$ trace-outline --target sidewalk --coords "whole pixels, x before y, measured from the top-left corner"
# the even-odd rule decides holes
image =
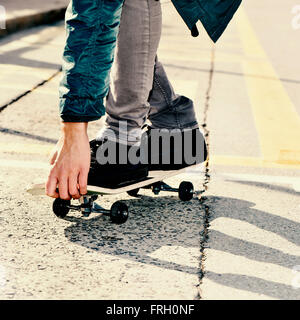
[[[30,27],[49,23],[63,19],[65,12],[65,10],[70,0],[50,0],[46,1],[38,0],[27,0],[26,2],[22,0],[0,0],[0,5],[4,7],[6,12],[6,29],[0,30],[0,38],[17,31],[19,31]]]

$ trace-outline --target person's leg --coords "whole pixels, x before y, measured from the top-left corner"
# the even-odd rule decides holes
[[[140,150],[136,145],[141,138],[142,133],[141,128],[146,120],[150,107],[148,101],[149,93],[152,88],[155,59],[161,33],[161,10],[160,3],[155,0],[125,0],[122,10],[121,19],[114,64],[112,70],[110,91],[107,98],[106,109],[107,114],[106,125],[99,133],[96,139],[91,142],[91,156],[92,162],[89,177],[89,184],[114,186],[143,179],[148,176],[148,165],[140,161],[139,154]],[[123,126],[126,122],[127,129],[124,135]]]
[[[125,0],[122,13],[115,57],[115,62],[112,69],[110,91],[107,100],[106,109],[107,115],[106,128],[112,129],[118,136],[120,121],[127,121],[128,140],[132,142],[138,140],[141,136],[141,128],[145,122],[149,111],[149,104],[148,99],[153,83],[153,73],[156,54],[160,40],[162,19],[161,14],[161,5],[159,1],[153,0]],[[126,142],[121,134],[119,142]]]
[[[194,104],[192,100],[184,96],[176,94],[161,63],[157,59],[156,62],[154,72],[153,87],[148,100],[150,104],[150,111],[148,117],[152,125],[148,128],[147,134],[149,147],[148,152],[149,170],[167,170],[180,169],[184,167],[203,162],[207,157],[207,150],[205,140],[202,132],[200,131],[194,108]]]
[[[186,145],[184,138],[187,137],[187,144],[191,146],[186,153],[189,159],[194,155],[197,163],[202,162],[205,155],[204,139],[199,130],[192,130],[198,127],[194,111],[193,102],[184,96],[175,95],[162,66],[158,61],[155,67],[155,60],[161,32],[161,10],[160,3],[155,0],[125,0],[122,13],[116,53],[116,59],[113,67],[111,85],[106,107],[107,113],[106,127],[100,131],[97,141],[101,141],[105,138],[114,141],[118,135],[117,143],[124,144],[135,144],[142,134],[141,129],[148,116],[154,128],[175,129],[182,129],[190,131],[184,136],[180,133],[180,137]],[[124,136],[119,124],[126,122],[128,130]],[[184,160],[173,168],[179,168],[190,164]],[[176,147],[172,145],[169,149],[173,160]],[[168,152],[166,148],[159,147],[159,153]],[[172,169],[169,165],[163,167],[159,165],[158,169]],[[151,149],[147,154],[152,156],[155,152]],[[181,153],[183,159],[185,154]],[[193,147],[197,144],[197,148]]]
[[[156,59],[156,62],[154,72],[153,87],[148,100],[150,104],[150,110],[148,118],[151,122],[151,126],[154,128],[175,129],[184,129],[188,128],[193,129],[198,127],[198,125],[194,109],[194,104],[192,100],[184,96],[176,94],[169,80],[162,64]]]

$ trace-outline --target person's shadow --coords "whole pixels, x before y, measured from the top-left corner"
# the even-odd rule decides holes
[[[128,222],[122,225],[115,225],[110,223],[109,218],[97,216],[89,219],[70,217],[66,219],[75,223],[65,229],[65,235],[69,240],[87,248],[106,254],[113,255],[133,261],[200,276],[202,267],[200,259],[197,267],[192,267],[188,264],[181,264],[151,257],[150,254],[163,247],[170,246],[198,250],[200,256],[200,247],[207,244],[203,242],[203,219],[207,205],[212,215],[211,220],[221,217],[226,217],[245,221],[265,230],[275,232],[280,236],[299,246],[300,241],[299,236],[299,223],[252,208],[255,203],[232,198],[207,196],[204,202],[195,199],[189,202],[181,202],[175,197],[155,197],[141,196],[140,199],[132,199],[124,201],[129,205],[131,214]],[[213,238],[213,242],[208,241],[208,247],[251,259],[290,268],[300,263],[299,256],[293,256],[270,247],[231,237],[219,231],[209,230],[209,238]],[[209,271],[204,274],[210,280],[226,286],[253,292],[281,299],[285,297],[299,297],[300,293],[291,286],[244,275],[232,274],[218,274]],[[215,208],[225,208],[230,206],[231,210],[215,210]]]
[[[51,30],[46,33],[40,34],[39,35],[39,31],[43,30],[46,26],[35,27],[36,34],[36,38],[34,41],[27,43],[27,45],[20,48],[14,48],[4,53],[0,52],[0,60],[1,64],[7,64],[41,69],[40,68],[59,70],[61,67],[61,62],[54,63],[45,61],[43,61],[45,53],[44,51],[38,51],[46,44],[48,44],[57,37],[57,30]],[[28,29],[20,33],[13,34],[6,38],[1,41],[3,46],[12,42],[16,43],[26,41],[26,37],[32,34],[32,30]],[[60,21],[56,23],[52,23],[50,26],[59,27],[63,25]],[[61,47],[53,44],[53,52]],[[48,48],[48,59],[51,53]],[[56,57],[56,54],[53,55]],[[30,58],[28,56],[29,54]]]

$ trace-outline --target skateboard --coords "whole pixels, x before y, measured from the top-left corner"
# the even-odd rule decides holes
[[[182,181],[178,188],[174,188],[163,182],[166,179],[185,172],[188,169],[190,169],[198,165],[194,165],[189,167],[178,170],[166,171],[150,171],[148,176],[143,180],[126,184],[115,188],[107,188],[89,185],[87,187],[88,192],[79,199],[79,204],[77,205],[72,204],[70,200],[64,200],[58,198],[54,200],[52,208],[55,215],[60,218],[65,218],[70,210],[80,211],[84,217],[88,217],[92,213],[99,213],[110,217],[111,222],[118,224],[126,223],[129,215],[128,205],[121,201],[114,202],[109,211],[103,208],[95,202],[99,196],[108,195],[114,195],[127,192],[126,193],[133,197],[137,197],[140,189],[151,189],[154,194],[157,195],[162,191],[174,192],[178,193],[179,199],[183,201],[188,201],[192,199],[195,193],[193,184],[188,181]],[[26,191],[32,195],[45,195],[45,183],[31,185]]]

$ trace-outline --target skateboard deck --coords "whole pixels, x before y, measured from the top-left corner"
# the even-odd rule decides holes
[[[122,193],[129,192],[133,190],[147,187],[152,185],[163,180],[167,179],[185,172],[188,168],[189,170],[199,165],[188,166],[190,167],[177,170],[163,171],[150,171],[148,177],[138,182],[130,183],[121,187],[111,188],[102,187],[89,185],[87,187],[88,195],[114,195]],[[31,185],[27,188],[27,192],[34,196],[41,195],[45,195],[45,183],[41,183],[39,184],[35,184]]]
[[[65,200],[58,198],[54,200],[52,208],[55,215],[60,218],[65,218],[70,210],[80,211],[84,217],[88,217],[92,212],[99,213],[103,215],[110,216],[111,222],[119,224],[127,222],[129,212],[127,206],[124,202],[118,201],[114,203],[109,210],[105,209],[98,205],[95,201],[99,195],[114,195],[127,192],[131,196],[135,197],[138,195],[139,189],[144,188],[152,189],[152,191],[156,196],[162,191],[174,192],[178,193],[180,200],[185,201],[191,200],[196,193],[191,182],[185,181],[181,182],[178,188],[173,188],[162,181],[185,172],[190,169],[199,165],[197,164],[180,170],[162,171],[150,171],[148,177],[141,181],[126,184],[121,187],[111,188],[87,185],[88,193],[79,199],[79,205],[75,205],[71,203],[71,200]],[[39,195],[45,195],[45,183],[34,184],[27,188],[27,192],[34,196]]]

